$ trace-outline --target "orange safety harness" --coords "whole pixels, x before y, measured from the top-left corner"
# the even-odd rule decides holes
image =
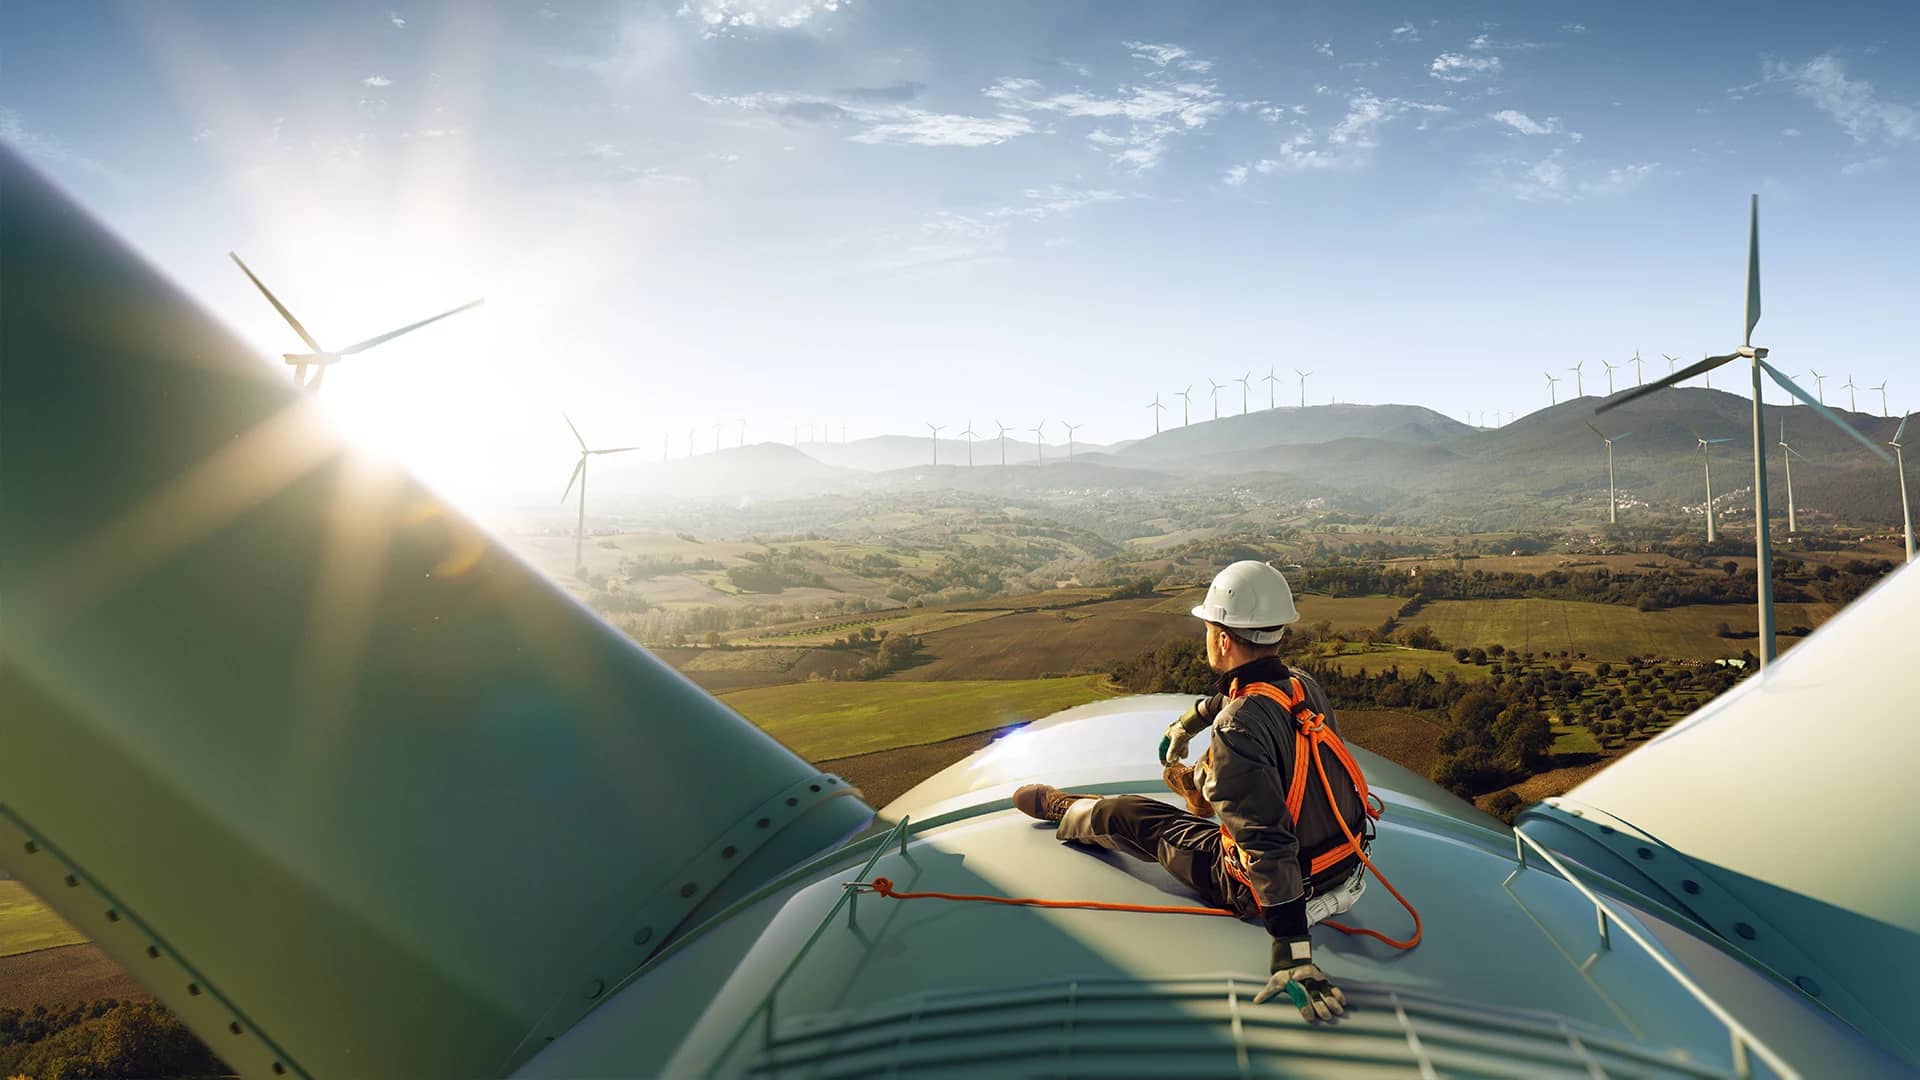
[[[1422,927],[1418,912],[1371,861],[1366,848],[1344,822],[1319,750],[1330,745],[1355,786],[1369,817],[1378,819],[1385,808],[1368,789],[1363,774],[1323,716],[1306,707],[1304,689],[1297,677],[1290,679],[1289,694],[1267,683],[1232,684],[1229,697],[1262,696],[1280,703],[1296,721],[1297,729],[1294,773],[1287,796],[1287,808],[1297,824],[1304,801],[1307,774],[1301,760],[1310,760],[1322,783],[1331,810],[1347,841],[1311,861],[1310,875],[1333,865],[1350,854],[1355,854],[1405,908],[1414,921],[1414,935],[1406,941],[1395,940],[1375,931],[1326,920],[1324,925],[1350,935],[1369,936],[1401,950],[1413,949],[1421,941]],[[897,899],[934,899],[1059,909],[1077,909],[1147,913],[1239,917],[1230,909],[1195,906],[1170,906],[930,892],[899,892],[888,877],[876,877],[870,882],[847,883],[849,887]],[[1221,830],[1226,869],[1253,892],[1242,851],[1222,824]]]

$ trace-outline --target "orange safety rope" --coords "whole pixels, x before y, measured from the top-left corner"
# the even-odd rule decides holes
[[[1091,901],[1056,900],[938,892],[899,892],[887,877],[876,877],[869,883],[850,883],[857,888],[866,888],[881,895],[896,899],[935,899],[995,903],[1004,905],[1149,913],[1238,917],[1237,913],[1228,909],[1193,906],[1172,906],[1129,904]]]

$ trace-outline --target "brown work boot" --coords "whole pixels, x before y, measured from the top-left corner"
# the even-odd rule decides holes
[[[1067,793],[1046,784],[1031,784],[1020,788],[1013,794],[1013,802],[1016,808],[1031,817],[1048,822],[1059,822],[1070,804],[1076,800],[1097,798],[1099,796]]]

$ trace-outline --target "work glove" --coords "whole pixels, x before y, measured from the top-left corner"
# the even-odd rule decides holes
[[[1168,727],[1159,745],[1158,756],[1163,765],[1173,765],[1183,761],[1187,753],[1193,736],[1210,725],[1218,709],[1216,696],[1199,700]]]
[[[1309,957],[1299,958],[1286,955],[1290,943],[1276,942],[1274,970],[1267,984],[1255,997],[1254,1004],[1261,1004],[1284,993],[1309,1022],[1330,1022],[1345,1012],[1345,995]]]

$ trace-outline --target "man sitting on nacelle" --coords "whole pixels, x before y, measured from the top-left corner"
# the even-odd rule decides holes
[[[1198,702],[1170,726],[1159,747],[1170,785],[1187,796],[1191,810],[1218,812],[1218,822],[1141,795],[1102,797],[1066,793],[1047,785],[1029,785],[1015,792],[1014,804],[1029,816],[1056,823],[1061,841],[1090,844],[1159,863],[1213,906],[1260,918],[1274,939],[1269,982],[1254,1000],[1259,1004],[1285,991],[1308,1020],[1328,1021],[1344,1012],[1344,995],[1312,960],[1309,926],[1350,909],[1364,891],[1362,854],[1370,837],[1364,779],[1340,742],[1331,706],[1314,680],[1287,667],[1276,655],[1287,625],[1300,619],[1288,584],[1279,569],[1252,560],[1233,563],[1214,579],[1203,603],[1191,613],[1205,622],[1208,665],[1221,676],[1217,693]],[[1211,725],[1211,743],[1187,779],[1182,762],[1192,736]]]

